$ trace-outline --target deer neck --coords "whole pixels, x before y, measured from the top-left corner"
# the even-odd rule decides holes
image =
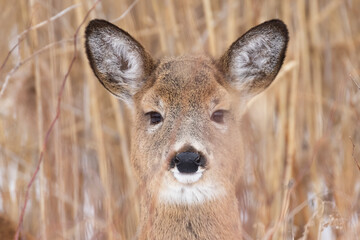
[[[241,239],[240,220],[237,202],[235,194],[231,197],[227,196],[219,199],[198,204],[182,205],[174,204],[156,203],[143,209],[144,214],[142,228],[139,239],[195,239]]]

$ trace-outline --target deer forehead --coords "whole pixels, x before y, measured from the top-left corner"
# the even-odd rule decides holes
[[[225,84],[224,78],[213,63],[212,60],[205,57],[195,57],[189,56],[173,59],[163,60],[156,69],[153,74],[152,85],[147,88],[143,93],[141,104],[144,109],[151,108],[155,106],[163,110],[162,108],[177,107],[183,110],[192,110],[205,107],[208,108],[212,108],[221,102],[219,101],[226,102],[228,94]]]

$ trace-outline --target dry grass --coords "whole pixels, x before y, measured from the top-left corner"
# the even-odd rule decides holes
[[[247,143],[246,172],[238,189],[245,239],[358,239],[360,234],[360,100],[360,0],[281,1],[219,0],[186,1],[128,0],[119,1],[101,0],[87,18],[104,18],[127,30],[147,48],[154,57],[171,56],[189,53],[206,52],[218,57],[234,40],[252,26],[272,18],[282,18],[289,26],[291,40],[285,64],[276,80],[267,91],[252,102],[244,120]],[[29,191],[29,199],[23,222],[23,230],[30,232],[39,239],[131,239],[135,232],[138,219],[138,190],[129,165],[129,111],[101,87],[89,68],[83,49],[83,25],[77,38],[77,57],[71,69],[69,68],[74,55],[73,36],[95,1],[85,0],[44,1],[28,0],[1,0],[0,78],[0,210],[16,221],[20,219],[28,183],[35,171],[46,140],[45,136],[57,112],[58,95],[67,71],[71,70],[61,98],[60,116],[50,134],[41,166]]]

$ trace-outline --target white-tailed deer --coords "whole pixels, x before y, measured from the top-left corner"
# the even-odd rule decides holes
[[[138,42],[127,33],[116,26],[104,20],[92,20],[86,28],[86,51],[91,67],[103,86],[114,95],[127,103],[133,110],[133,118],[131,146],[131,161],[138,178],[140,187],[144,190],[141,199],[141,220],[137,239],[241,239],[240,217],[235,192],[235,185],[241,173],[243,158],[243,147],[240,126],[241,117],[248,100],[269,86],[279,71],[284,59],[288,41],[288,32],[285,24],[279,20],[271,20],[254,27],[233,43],[220,59],[215,60],[207,56],[186,56],[155,61],[151,57]]]

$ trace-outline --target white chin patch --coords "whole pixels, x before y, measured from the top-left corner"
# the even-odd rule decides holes
[[[181,183],[186,184],[191,184],[197,182],[202,176],[204,169],[200,167],[197,171],[198,172],[192,173],[180,173],[177,168],[176,166],[175,168],[174,168],[170,170],[173,174],[176,180]]]
[[[200,169],[195,173],[191,174],[187,174],[181,173],[175,168],[171,169],[165,177],[160,188],[159,195],[159,201],[166,204],[181,204],[183,205],[200,204],[206,201],[211,201],[221,197],[225,195],[225,191],[223,187],[215,182],[207,180],[198,181],[203,177],[204,169]]]

